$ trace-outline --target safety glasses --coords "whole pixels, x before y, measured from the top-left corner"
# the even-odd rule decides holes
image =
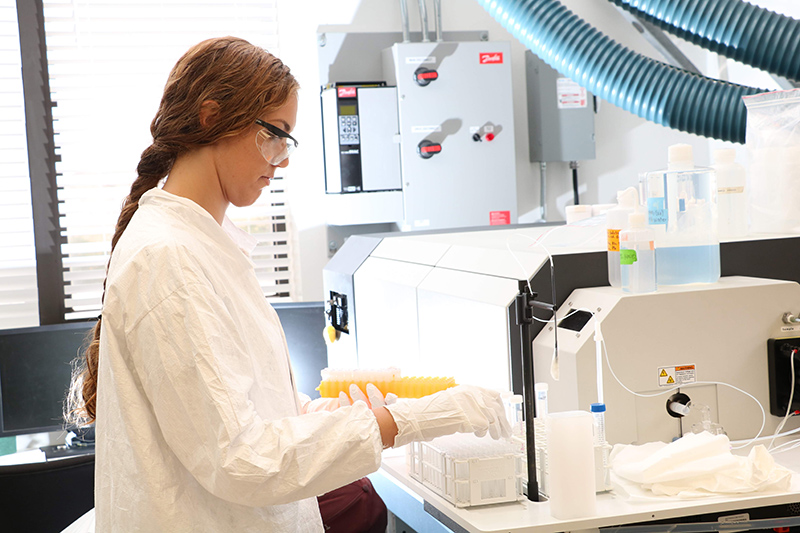
[[[271,124],[257,118],[255,123],[264,129],[259,130],[256,136],[256,144],[265,160],[274,166],[277,166],[289,157],[298,145],[298,141],[285,131]]]

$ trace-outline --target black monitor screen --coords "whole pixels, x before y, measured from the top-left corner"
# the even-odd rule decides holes
[[[62,409],[71,378],[71,362],[77,357],[88,333],[96,322],[92,321],[17,329],[0,330],[0,436],[6,436],[60,430],[63,426]]]

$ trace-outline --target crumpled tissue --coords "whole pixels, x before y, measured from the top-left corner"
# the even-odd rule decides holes
[[[712,496],[771,491],[786,491],[790,488],[792,471],[775,463],[773,458],[763,445],[754,446],[747,457],[732,455],[728,436],[703,432],[698,434],[688,434],[672,443],[654,442],[641,445],[616,445],[609,458],[613,477],[617,487],[632,497],[668,496],[687,499]]]

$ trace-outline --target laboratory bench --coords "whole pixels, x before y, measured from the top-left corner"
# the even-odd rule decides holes
[[[631,500],[611,492],[597,494],[597,514],[593,517],[569,520],[559,520],[550,516],[548,502],[533,502],[526,499],[515,502],[468,508],[458,508],[410,477],[407,471],[405,450],[391,450],[384,451],[381,469],[369,477],[390,511],[418,533],[445,533],[451,531],[458,533],[534,533],[591,532],[603,527],[641,524],[662,520],[673,520],[700,515],[742,515],[753,509],[752,519],[760,518],[754,509],[800,503],[800,453],[787,452],[776,456],[776,461],[795,472],[789,492],[754,493],[735,497],[721,496],[692,500],[655,497],[651,500]]]

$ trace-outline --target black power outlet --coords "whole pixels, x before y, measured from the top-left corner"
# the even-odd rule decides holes
[[[785,416],[791,393],[792,378],[791,361],[793,349],[798,351],[794,356],[795,391],[792,397],[792,411],[800,409],[800,337],[788,337],[768,340],[768,366],[770,409],[772,415],[781,417]]]

